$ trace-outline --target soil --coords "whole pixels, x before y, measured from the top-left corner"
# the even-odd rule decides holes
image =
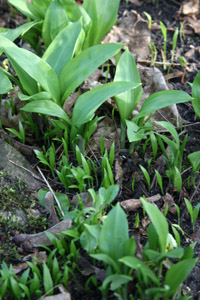
[[[188,186],[187,178],[191,175],[191,170],[187,159],[187,155],[195,151],[199,151],[200,129],[200,121],[195,114],[191,103],[177,105],[179,112],[183,120],[183,132],[180,136],[181,140],[188,133],[188,139],[184,154],[183,166],[186,171],[183,176],[183,186],[180,194],[170,185],[165,173],[165,169],[162,165],[159,172],[164,175],[164,192],[170,194],[181,209],[181,221],[180,225],[186,235],[182,239],[182,243],[185,248],[188,244],[188,241],[192,242],[196,241],[195,252],[195,257],[200,257],[200,218],[198,218],[195,227],[195,233],[193,233],[191,222],[188,214],[185,209],[184,197],[190,200],[194,208],[199,201],[200,177],[198,174],[195,178],[195,184]],[[123,182],[119,196],[115,201],[121,201],[133,198],[137,199],[142,196],[149,197],[161,192],[159,188],[154,182],[150,194],[139,167],[140,164],[148,169],[148,160],[153,154],[147,149],[144,156],[142,145],[141,145],[130,157],[127,151],[123,151],[117,154],[120,159],[123,175]],[[120,6],[119,17],[123,14],[124,10],[136,10],[145,19],[144,11],[151,15],[153,22],[159,24],[160,20],[171,30],[168,30],[167,48],[168,60],[171,56],[170,52],[172,48],[172,40],[175,28],[180,26],[180,21],[184,21],[184,17],[178,13],[182,1],[173,0],[169,1],[160,0],[157,6],[152,4],[152,1],[144,1],[140,0],[141,5],[137,6],[131,3],[122,2]],[[200,68],[200,51],[198,50],[200,38],[187,23],[184,26],[186,31],[185,40],[178,38],[176,50],[180,56],[188,55],[189,50],[194,49],[192,56],[187,56],[188,68],[183,81],[180,76],[170,79],[169,82],[173,89],[186,91],[191,95],[191,88],[187,82],[192,82]],[[183,290],[187,295],[191,295],[194,300],[200,299],[200,262],[197,262],[195,267],[184,283]],[[72,294],[72,299],[85,299],[90,300],[97,299],[101,299],[100,293],[92,290],[91,294],[86,295],[77,286],[83,286],[86,280],[84,276],[77,274],[79,283],[76,287],[72,283],[69,289]],[[161,50],[163,49],[161,32],[157,29],[151,29],[151,38],[158,51],[157,61],[162,62]],[[158,168],[159,163],[158,159],[151,161],[150,173],[152,179],[154,176],[154,170]],[[131,212],[128,217],[131,233],[137,212],[136,212]],[[170,223],[177,223],[177,215],[170,212],[167,216]],[[184,68],[180,66],[172,66],[170,73],[174,73],[177,69],[183,73]],[[135,188],[133,193],[131,188],[133,175],[135,176]],[[164,198],[157,202],[158,207],[163,208]],[[7,17],[8,13],[7,8],[4,10],[0,9],[0,13]],[[9,18],[9,24],[17,24],[19,21],[11,22]],[[160,68],[165,76],[168,71],[164,71],[161,66]],[[178,55],[174,63],[179,63]],[[110,299],[113,299],[111,295]]]

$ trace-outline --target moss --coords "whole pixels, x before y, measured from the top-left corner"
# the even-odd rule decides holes
[[[26,183],[15,178],[15,180],[1,171],[0,174],[0,264],[4,260],[8,262],[12,262],[20,259],[21,257],[12,241],[13,236],[19,233],[33,233],[43,231],[47,228],[47,215],[43,208],[39,204],[37,199],[31,193],[28,189]]]

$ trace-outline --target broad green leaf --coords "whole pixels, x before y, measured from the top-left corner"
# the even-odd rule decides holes
[[[44,289],[47,294],[48,295],[52,295],[53,293],[53,283],[51,275],[49,269],[44,261],[43,266],[43,279]]]
[[[115,44],[111,43],[109,44],[104,44],[95,46],[90,48],[83,51],[78,55],[74,58],[66,65],[61,73],[60,79],[62,98],[63,103],[67,97],[90,75],[101,65],[110,58],[120,51],[122,44]]]
[[[90,253],[96,249],[98,244],[100,232],[100,226],[98,225],[92,225],[84,224],[85,228],[84,232],[81,234],[80,239],[81,246],[89,253]]]
[[[17,282],[14,278],[15,277],[11,277],[10,279],[10,283],[12,290],[13,293],[15,297],[13,298],[17,299],[20,299],[20,288]]]
[[[188,158],[192,166],[193,173],[194,172],[199,171],[200,167],[200,151],[196,151],[198,152],[194,152],[188,155]]]
[[[99,243],[99,248],[101,252],[106,254],[110,256],[114,261],[116,261],[123,256],[123,247],[121,247],[123,242],[128,239],[128,224],[126,215],[121,207],[119,203],[117,203],[117,204],[109,213],[104,223],[100,234]]]
[[[127,119],[131,116],[132,112],[141,98],[142,94],[142,89],[140,77],[138,72],[137,67],[132,54],[130,53],[128,49],[121,56],[117,65],[114,81],[130,81],[138,84],[138,87],[134,89],[124,93],[118,95],[114,98],[117,105],[121,120],[125,125],[125,119]]]
[[[55,193],[57,198],[59,202],[63,212],[64,212],[64,214],[68,212],[69,210],[69,205],[70,207],[68,196],[66,194],[62,193],[58,193],[60,192],[56,193]]]
[[[150,249],[144,249],[143,254],[144,255],[148,257],[148,260],[158,263],[162,261],[167,258],[174,258],[181,259],[184,253],[184,249],[180,247],[178,248],[176,248],[168,252],[164,253],[158,253],[157,251]]]
[[[62,70],[65,66],[71,59],[73,56],[78,37],[81,31],[81,23],[82,22],[78,21],[77,22],[70,24],[61,31],[54,39],[47,49],[43,56],[43,60],[45,60],[52,68],[57,74],[59,77]]]
[[[71,20],[69,21],[75,22],[79,20],[81,17],[83,20],[83,27],[85,32],[87,33],[91,25],[91,19],[83,7],[84,6],[79,5],[73,0],[60,0],[60,1],[62,5],[65,9],[67,13],[68,17]]]
[[[68,25],[68,17],[66,12],[59,0],[53,0],[53,1],[48,8],[45,17],[42,29],[42,36],[46,46],[47,48],[53,40],[60,31]]]
[[[12,89],[12,85],[9,79],[8,78],[0,68],[0,94],[5,94]]]
[[[107,276],[105,280],[103,282],[102,286],[102,290],[106,290],[106,289],[110,283],[110,290],[114,291],[119,288],[123,285],[128,283],[128,282],[132,280],[132,277],[127,275],[121,274],[114,274]]]
[[[147,277],[146,276],[157,284],[159,284],[159,280],[158,279],[148,266],[142,261],[135,257],[129,256],[127,256],[120,259],[119,260],[120,262],[124,264],[130,268],[141,271],[143,275],[143,277]]]
[[[32,0],[32,6],[40,17],[40,18],[44,19],[46,12],[48,8],[52,1],[53,0]]]
[[[127,130],[127,134],[129,142],[134,142],[139,141],[143,139],[146,139],[146,135],[144,134],[144,130],[135,123],[133,121],[125,120],[126,122]]]
[[[104,103],[108,98],[112,97],[118,93],[129,90],[133,88],[138,86],[133,83],[129,82],[116,82],[114,83],[108,83],[93,89],[83,94],[78,98],[76,102],[73,110],[72,121],[73,125],[78,125],[83,124],[89,121],[93,118],[95,111]]]
[[[183,103],[192,100],[192,98],[186,93],[182,91],[168,90],[166,91],[161,91],[153,94],[148,97],[145,101],[138,115],[137,115],[132,119],[136,120],[140,119],[138,118],[144,117],[150,114],[155,111],[174,104]]]
[[[21,35],[25,34],[25,33],[33,27],[41,23],[40,21],[32,21],[34,22],[29,22],[22,25],[14,29],[9,29],[5,32],[1,32],[0,35],[2,35],[12,41],[13,41],[18,37]]]
[[[193,96],[192,103],[193,107],[195,112],[198,117],[200,117],[200,73],[199,71],[195,78],[193,82],[192,89],[192,98]]]
[[[143,206],[145,210],[149,216],[156,231],[158,235],[159,239],[160,248],[161,252],[165,252],[168,233],[168,224],[165,218],[161,212],[152,204],[143,199],[141,199]]]
[[[28,96],[23,94],[19,92],[18,95],[19,99],[23,101],[44,100],[50,100],[52,99],[50,94],[46,92],[42,92],[35,94],[31,96]]]
[[[171,123],[164,121],[158,121],[160,122],[155,121],[155,123],[163,127],[169,131],[169,132],[173,137],[179,149],[180,143],[180,142],[178,134],[175,128]]]
[[[91,25],[87,33],[86,38],[84,45],[84,49],[85,49],[94,45],[95,45],[95,37],[97,33],[98,35],[98,16],[96,4],[96,0],[92,1],[93,2],[85,0],[83,4],[83,7],[89,16],[91,20]]]
[[[196,259],[187,259],[179,262],[172,266],[167,272],[165,278],[165,285],[168,285],[170,288],[166,296],[170,297],[168,296],[174,295],[179,286],[182,284],[186,277],[187,277],[194,267],[198,259],[199,258],[194,258]]]
[[[25,74],[32,78],[40,84],[45,90],[51,94],[53,99],[58,103],[60,99],[60,90],[58,78],[56,74],[52,68],[43,60],[39,57],[33,53],[25,49],[19,48],[13,43],[4,37],[1,37],[0,42],[0,46],[8,57],[16,71],[17,74],[20,78],[22,81]],[[37,94],[36,90],[33,94]]]
[[[117,274],[119,271],[119,267],[116,261],[107,254],[103,253],[99,253],[97,254],[91,254],[90,256],[98,260],[102,261],[106,264],[111,266]]]
[[[95,0],[91,1],[89,0],[85,0],[83,6],[84,8],[91,18],[93,23],[92,26],[92,30],[90,31],[89,42],[90,40],[89,46],[91,46],[100,43],[103,38],[116,22],[117,18],[117,15],[119,7],[120,0],[104,0],[102,3],[102,0]]]
[[[34,15],[33,10],[32,8],[31,10],[31,5],[28,1],[24,0],[9,0],[7,1],[11,4],[18,10],[23,14],[26,16],[32,18],[30,19],[35,19],[37,18],[37,14],[36,11]]]
[[[57,117],[62,119],[68,123],[68,124],[72,124],[71,123],[67,115],[63,109],[58,105],[52,101],[48,100],[35,100],[37,101],[33,101],[25,105],[22,109],[23,111],[30,112],[40,113],[43,114]]]

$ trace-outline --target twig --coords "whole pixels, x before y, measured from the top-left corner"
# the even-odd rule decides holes
[[[46,179],[44,175],[38,166],[37,167],[37,168],[40,174],[44,180],[47,186],[54,197],[55,200],[57,204],[59,209],[62,216],[64,216],[64,213],[58,200],[55,194],[50,185]]]
[[[151,64],[152,62],[148,60],[137,60],[137,63],[146,64]],[[162,62],[155,61],[154,64],[163,66],[165,64]],[[181,64],[179,63],[173,63],[173,66],[181,66]],[[165,63],[166,66],[170,66],[172,64],[168,62]],[[190,63],[186,64],[189,65],[190,65]]]
[[[46,181],[43,180],[38,176],[28,169],[20,165],[19,165],[11,160],[8,160],[9,162],[18,167],[26,171],[30,174],[33,175],[31,176],[38,180],[44,183]]]

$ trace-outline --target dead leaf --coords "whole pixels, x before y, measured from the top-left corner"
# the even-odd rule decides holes
[[[59,289],[60,293],[52,296],[43,296],[38,299],[41,300],[71,300],[71,296],[69,292],[67,291],[63,285],[59,285],[55,287]]]
[[[188,25],[193,29],[196,34],[200,34],[200,19],[199,19],[196,17],[187,17]]]
[[[123,178],[123,170],[121,166],[122,164],[122,160],[118,158],[117,158],[115,162],[115,180],[117,184],[121,187],[122,186]]]
[[[151,220],[148,216],[144,216],[146,217],[142,218],[141,223],[144,230],[146,230],[146,229],[151,222]]]
[[[105,148],[109,150],[111,147],[114,140],[115,144],[115,147],[118,149],[119,142],[120,130],[119,128],[116,128],[116,125],[112,119],[107,116],[97,124],[97,128],[90,141],[90,147],[94,153],[95,152],[98,151],[99,153],[99,148],[101,137],[103,137],[104,138]]]
[[[55,224],[59,223],[59,220],[57,215],[56,212],[54,204],[54,198],[52,193],[51,192],[47,192],[47,193],[44,199],[44,204],[46,209],[49,214],[49,219],[52,225],[56,225]]]
[[[137,0],[130,0],[128,1],[138,7],[142,6],[141,5],[141,2]]]
[[[182,77],[183,73],[183,72],[179,70],[175,70],[174,72],[169,74],[170,75],[166,75],[163,77],[167,80],[170,80],[176,78]]]
[[[32,252],[34,248],[36,248],[42,245],[48,246],[52,244],[50,240],[47,237],[45,233],[45,232],[49,232],[52,234],[56,235],[56,233],[59,233],[69,229],[71,227],[72,221],[73,220],[67,219],[62,221],[45,231],[34,234],[22,234],[16,235],[13,237],[13,241],[17,244],[21,246],[25,251]]]
[[[80,193],[78,198],[77,194],[76,196],[75,194],[70,202],[72,204],[76,206],[79,202],[79,198],[81,198],[83,202],[85,207],[93,207],[93,200],[91,196],[88,192],[82,192],[84,193]]]
[[[197,13],[198,13],[199,9],[199,0],[189,0],[184,1],[180,8],[180,12],[185,15],[193,15]]]
[[[152,94],[156,92],[167,90],[169,90],[169,89],[162,73],[158,68],[154,67],[148,68],[150,67],[144,67],[139,64],[137,65],[141,80],[144,87],[143,90],[143,94],[141,99],[132,114],[132,116],[134,116],[138,114],[145,100]],[[166,119],[178,126],[178,120],[181,120],[181,118],[176,105],[172,105],[165,108],[164,108],[155,112],[154,116],[151,118],[151,122],[155,121],[161,121],[165,120],[166,122]]]
[[[129,200],[125,200],[120,203],[123,208],[127,211],[132,211],[137,209],[142,206],[142,203],[140,199],[127,199]],[[146,201],[150,202],[154,202],[158,201],[161,197],[161,195],[159,194],[157,194],[151,197],[147,198],[146,197]]]
[[[117,25],[113,26],[112,30],[109,33],[105,38],[103,42],[106,43],[111,42],[115,43],[119,42],[126,43],[130,51],[136,59],[141,59],[139,60],[145,59],[149,57],[150,53],[149,45],[151,40],[151,33],[148,27],[148,22],[141,17],[136,11],[132,10],[131,11],[125,10],[122,17],[118,21]]]
[[[80,270],[81,274],[84,276],[89,276],[93,274],[95,274],[96,278],[102,282],[103,282],[106,277],[106,271],[105,269],[101,269],[92,265],[86,258],[79,254],[78,259],[78,263]]]
[[[72,93],[74,94],[69,95],[69,96],[64,103],[63,108],[66,113],[70,115],[72,113],[72,109],[75,103],[78,96],[78,93],[76,92]]]
[[[176,208],[174,204],[175,204],[174,198],[168,193],[166,193],[166,194],[163,198],[164,204],[161,210],[163,213],[165,209],[168,204],[168,211],[173,214],[176,214],[177,213]]]

